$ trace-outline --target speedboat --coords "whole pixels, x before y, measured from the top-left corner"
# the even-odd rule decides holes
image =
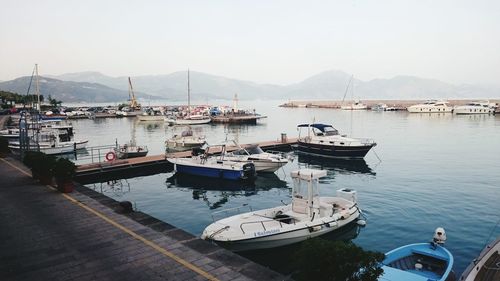
[[[345,135],[340,135],[338,131],[331,125],[314,123],[312,124],[304,124],[298,125],[299,130],[298,147],[298,152],[319,156],[337,158],[363,158],[376,143],[372,139],[352,138],[348,137]],[[300,128],[307,128],[308,132],[307,136],[303,137],[300,136]]]
[[[354,100],[353,103],[345,105],[342,105],[341,108],[343,110],[365,110],[368,108],[367,105],[363,104],[362,102],[358,100]]]
[[[241,147],[234,151],[223,154],[223,159],[224,159],[236,162],[254,163],[256,172],[266,172],[273,173],[288,163],[288,158],[285,157],[277,153],[273,153],[265,152],[257,145],[249,145],[251,146]]]
[[[496,281],[500,280],[500,236],[495,241],[490,244],[483,249],[478,258],[474,259],[471,263],[466,269],[462,275],[459,280],[462,281]]]
[[[413,105],[407,108],[408,112],[413,113],[450,113],[453,111],[453,107],[449,106],[448,107],[448,102],[444,101],[429,100],[421,104],[419,104]]]
[[[406,245],[390,251],[385,254],[385,258],[382,263],[383,274],[379,277],[378,281],[399,281],[403,280],[408,281],[444,281],[454,277],[452,270],[454,259],[452,255],[443,245],[446,240],[446,233],[442,227],[436,229],[434,236],[433,241],[429,243],[419,243]]]
[[[361,212],[357,204],[357,192],[349,189],[342,189],[338,190],[335,197],[319,197],[319,179],[327,174],[325,170],[302,169],[290,173],[293,179],[292,202],[288,204],[256,211],[252,211],[218,220],[206,227],[201,236],[202,239],[209,240],[235,251],[251,250],[277,247],[287,245],[325,234],[358,220]]]
[[[222,157],[209,156],[209,146],[205,149],[193,149],[191,157],[167,158],[167,161],[174,165],[174,172],[184,174],[214,178],[232,180],[254,180],[256,173],[254,163],[239,162],[235,162],[221,159]]]
[[[165,141],[165,147],[167,151],[181,151],[190,150],[194,148],[203,146],[206,142],[204,135],[197,135],[193,134],[192,128],[188,126],[187,130],[183,130],[181,134],[175,134],[169,139]]]
[[[457,114],[487,114],[494,113],[495,109],[494,104],[492,104],[488,101],[474,101],[476,102],[471,102],[461,106],[456,106],[454,109],[454,113]]]

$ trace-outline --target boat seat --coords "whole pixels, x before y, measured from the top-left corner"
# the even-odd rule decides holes
[[[303,199],[295,197],[292,202],[292,211],[296,213],[305,214],[307,214],[308,203],[306,199]]]

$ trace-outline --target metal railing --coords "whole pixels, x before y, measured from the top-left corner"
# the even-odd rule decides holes
[[[107,155],[110,151],[111,152],[115,153],[115,158],[117,157],[116,152],[115,150],[117,147],[116,143],[112,145],[103,145],[99,146],[87,147],[84,152],[77,153],[77,157],[74,159],[80,161],[78,162],[91,163],[101,163],[107,161],[106,158],[106,153]]]
[[[241,213],[241,209],[246,208],[247,208],[251,211],[249,212],[253,212],[253,210],[250,205],[246,204],[243,204],[242,206],[231,208],[224,209],[214,212],[211,214],[213,222],[217,221],[216,220],[214,215],[222,213],[226,213],[226,214],[230,211],[238,210],[236,211],[239,213]]]

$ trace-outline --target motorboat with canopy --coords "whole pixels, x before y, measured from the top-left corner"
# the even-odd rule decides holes
[[[313,123],[311,124],[301,124],[297,126],[299,133],[299,137],[297,143],[299,152],[319,156],[337,158],[363,158],[369,151],[373,147],[377,145],[373,139],[357,138],[351,138],[344,135],[340,135],[337,129],[328,124]],[[307,136],[301,136],[301,129],[307,128]]]
[[[327,175],[325,170],[301,169],[291,173],[293,180],[292,199],[291,203],[271,208],[243,213],[218,220],[206,227],[201,236],[202,239],[209,240],[235,251],[251,250],[277,247],[299,242],[304,240],[322,235],[343,227],[358,220],[361,212],[357,204],[357,195],[356,191],[344,188],[336,191],[336,197],[319,197],[319,179]],[[219,213],[231,210],[223,210],[213,213],[213,216]]]

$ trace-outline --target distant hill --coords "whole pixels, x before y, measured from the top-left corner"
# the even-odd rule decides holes
[[[228,78],[195,71],[190,71],[191,96],[193,101],[209,101],[215,99],[231,100],[236,92],[241,100],[263,99],[322,99],[341,100],[346,92],[346,87],[351,75],[337,70],[330,70],[310,77],[300,82],[284,86],[268,84],[259,84],[254,82]],[[346,99],[357,98],[362,100],[375,99],[445,99],[462,98],[475,99],[500,97],[500,89],[492,87],[472,85],[455,85],[432,79],[428,79],[411,76],[397,76],[390,79],[375,79],[368,81],[364,81],[354,78],[353,83],[354,90],[347,93]],[[66,102],[83,101],[111,101],[116,102],[126,100],[128,96],[127,92],[128,84],[127,77],[111,77],[98,72],[79,72],[47,77],[41,90],[44,95],[50,93],[56,98]],[[131,77],[136,96],[140,99],[164,99],[170,101],[185,101],[187,97],[187,71],[180,71],[169,74],[161,75],[148,75]],[[28,86],[29,77],[22,77],[17,79],[0,83],[0,89],[25,93]]]
[[[39,80],[40,90],[40,94],[47,98],[50,95],[55,98],[64,102],[117,102],[121,101],[125,102],[128,98],[128,91],[116,89],[96,83],[64,81],[45,77],[40,77]],[[26,94],[28,90],[31,77],[26,76],[0,83],[0,89],[13,92],[20,94]],[[35,86],[33,80],[29,94],[34,94]]]
[[[282,87],[273,85],[259,84],[252,82],[232,79],[194,71],[190,71],[190,76],[191,96],[193,100],[228,99],[232,99],[236,92],[240,99],[251,99],[258,98],[267,99],[271,98],[277,93],[281,93]],[[134,89],[138,91],[161,97],[169,100],[182,101],[187,99],[187,71],[180,71],[165,75],[152,75],[131,77]],[[78,73],[70,73],[51,77],[62,80],[81,82],[90,82],[102,84],[112,88],[124,90],[128,90],[128,77],[113,77],[107,76],[98,72],[82,72]]]

